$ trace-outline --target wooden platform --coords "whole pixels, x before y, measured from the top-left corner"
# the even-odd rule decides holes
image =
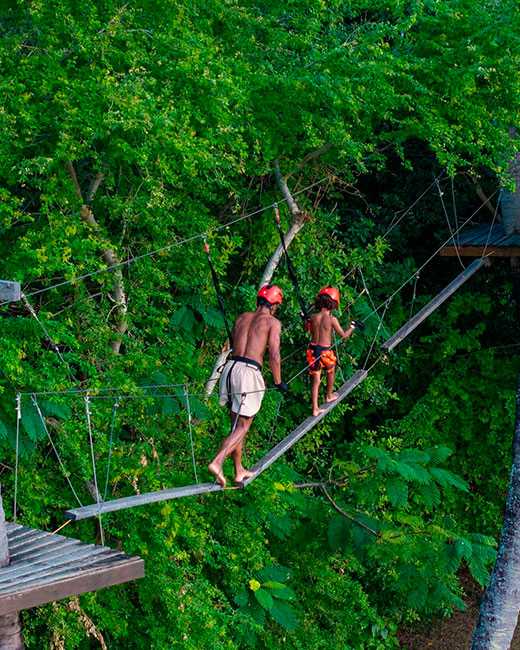
[[[144,576],[144,561],[138,557],[131,557],[103,546],[87,544],[75,539],[34,529],[11,523],[6,523],[11,561],[9,566],[0,569],[0,615],[33,607],[70,596],[84,593],[127,582]]]
[[[482,256],[484,252],[491,257],[513,257],[520,256],[520,233],[515,233],[507,236],[502,223],[495,223],[490,231],[491,223],[474,226],[455,236],[455,244],[453,241],[448,245],[441,249],[440,256],[457,256],[457,254],[462,257],[478,257]]]

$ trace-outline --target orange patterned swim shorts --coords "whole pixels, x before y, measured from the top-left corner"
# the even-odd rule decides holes
[[[307,349],[306,354],[307,362],[309,366],[309,374],[314,374],[321,371],[324,368],[328,374],[335,369],[337,363],[337,359],[335,354],[331,347],[322,346],[312,343],[311,343]]]

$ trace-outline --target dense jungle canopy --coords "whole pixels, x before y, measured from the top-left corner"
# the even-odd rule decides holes
[[[203,389],[226,337],[199,234],[206,233],[231,317],[253,307],[260,277],[278,242],[271,209],[259,210],[279,200],[284,230],[293,221],[274,176],[276,161],[306,218],[290,249],[303,293],[309,302],[324,283],[341,287],[345,309],[340,319],[367,318],[367,329],[340,349],[344,377],[362,365],[374,335],[377,345],[461,271],[457,258],[434,258],[415,283],[413,273],[471,213],[474,223],[490,223],[518,143],[510,134],[520,110],[520,24],[517,0],[288,0],[95,1],[35,0],[3,2],[0,18],[0,278],[19,281],[47,334],[22,303],[1,306],[0,422],[1,478],[5,508],[11,509],[14,487],[15,393],[90,388],[98,478],[109,499],[194,482],[183,384],[190,385],[197,480],[209,480],[206,466],[228,428],[228,415],[213,396],[206,401]],[[104,516],[106,544],[146,559],[146,579],[80,597],[80,608],[64,601],[22,614],[27,648],[116,648],[134,649],[207,648],[381,649],[398,647],[398,629],[422,624],[462,606],[461,569],[484,585],[493,562],[509,472],[518,346],[518,312],[508,259],[478,274],[383,363],[326,420],[246,490],[162,503]],[[23,400],[18,495],[20,523],[55,530],[74,500],[28,394]],[[70,479],[83,502],[92,502],[92,478],[83,394],[39,399]],[[309,387],[304,373],[293,382],[288,396],[269,391],[246,444],[249,465],[309,414]],[[283,260],[273,276],[288,297],[281,309],[283,374],[288,379],[306,364],[296,297]],[[97,521],[70,524],[63,533],[91,542],[100,539]],[[412,276],[388,306],[382,327],[371,311]],[[324,481],[342,516],[321,491],[295,484]],[[96,390],[109,387],[132,398],[95,399]],[[142,386],[180,384],[164,393]],[[105,273],[107,267],[138,256],[136,260]],[[109,437],[115,411],[113,448],[109,457]],[[371,292],[360,296],[363,276]]]

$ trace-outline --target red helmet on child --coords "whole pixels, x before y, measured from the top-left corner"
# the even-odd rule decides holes
[[[338,289],[329,285],[329,286],[324,287],[320,290],[318,295],[326,295],[328,296],[337,303],[337,304],[339,308],[340,300],[340,293]]]
[[[272,305],[277,304],[282,304],[283,300],[283,293],[281,288],[276,285],[267,284],[261,287],[257,294],[257,298],[262,298]]]

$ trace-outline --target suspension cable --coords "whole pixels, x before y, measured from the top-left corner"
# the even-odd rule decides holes
[[[57,449],[51,436],[47,426],[43,415],[36,397],[36,395],[32,395],[31,398],[39,416],[42,426],[48,438],[65,478],[68,483],[70,488],[80,507],[84,507],[76,492],[60,455]]]

